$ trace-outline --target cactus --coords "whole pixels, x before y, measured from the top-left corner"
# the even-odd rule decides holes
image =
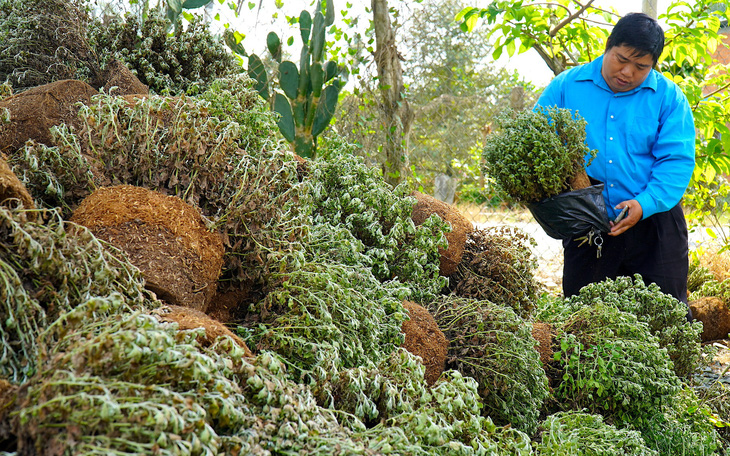
[[[316,154],[317,138],[328,126],[333,116],[343,82],[337,75],[345,76],[334,61],[324,62],[326,39],[326,27],[334,22],[334,9],[333,0],[327,0],[324,14],[319,0],[314,17],[306,10],[302,11],[299,18],[300,33],[303,44],[298,68],[292,61],[282,61],[281,40],[275,32],[269,32],[266,41],[268,50],[278,65],[278,86],[281,91],[268,91],[273,82],[268,77],[260,58],[253,54],[249,56],[249,75],[257,81],[256,87],[260,94],[272,104],[272,108],[280,115],[278,126],[285,139],[292,144],[294,151],[302,157],[313,158]]]

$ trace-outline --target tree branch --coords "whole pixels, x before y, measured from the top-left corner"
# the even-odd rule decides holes
[[[577,2],[581,7],[576,13],[572,14],[565,19],[554,28],[550,31],[549,36],[554,37],[557,33],[557,32],[578,17],[590,7],[594,0],[590,0],[584,5]]]

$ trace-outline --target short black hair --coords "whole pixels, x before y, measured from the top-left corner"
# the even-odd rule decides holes
[[[608,38],[606,45],[606,51],[616,46],[620,46],[624,45],[635,49],[639,57],[648,54],[652,56],[654,64],[656,64],[664,48],[664,33],[661,27],[657,21],[651,17],[643,13],[629,13],[623,17],[617,22]]]

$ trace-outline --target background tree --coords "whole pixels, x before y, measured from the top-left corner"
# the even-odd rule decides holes
[[[402,58],[397,49],[395,31],[391,23],[387,0],[372,0],[373,25],[376,41],[376,46],[374,57],[378,71],[378,86],[381,97],[379,108],[381,116],[380,120],[384,126],[385,134],[383,174],[387,183],[396,185],[404,179],[409,169],[408,148],[408,143],[411,126],[413,119],[413,112],[408,101],[405,96],[405,88],[403,80],[403,70],[400,62]]]

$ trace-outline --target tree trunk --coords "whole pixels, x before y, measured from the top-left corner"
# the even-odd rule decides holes
[[[408,156],[408,139],[414,115],[404,95],[404,86],[400,62],[401,58],[397,51],[395,43],[395,34],[391,25],[387,0],[371,0],[376,41],[375,59],[379,78],[379,88],[382,97],[379,109],[381,113],[382,125],[386,133],[386,144],[384,144],[385,160],[383,164],[383,173],[386,181],[394,186],[403,181],[410,171]]]

